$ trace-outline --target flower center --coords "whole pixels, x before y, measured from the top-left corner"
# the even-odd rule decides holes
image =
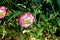
[[[23,20],[24,25],[25,24],[29,24],[30,20],[27,18]]]
[[[0,16],[4,15],[3,14],[3,12],[0,12]]]

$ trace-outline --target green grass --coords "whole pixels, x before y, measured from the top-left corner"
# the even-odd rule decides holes
[[[39,0],[37,1],[35,0],[35,1],[34,0],[33,1],[32,0],[30,0],[30,3],[28,2],[29,0],[28,1],[23,1],[21,0],[21,2],[16,0],[14,1],[13,0],[10,0],[9,1],[7,0],[4,2],[4,0],[3,1],[2,0],[0,4],[1,6],[6,6],[6,9],[7,9],[7,14],[5,18],[0,20],[0,35],[1,36],[0,39],[3,39],[3,40],[10,40],[11,38],[12,40],[32,40],[32,39],[35,39],[35,40],[44,40],[45,37],[48,37],[48,39],[51,39],[51,36],[53,40],[58,40],[57,36],[55,35],[55,33],[57,29],[60,28],[60,18],[59,17],[60,17],[60,13],[59,12],[60,11],[60,8],[59,7],[60,7],[59,0],[58,1],[50,0],[48,1],[48,0],[46,0],[44,1],[44,0],[42,1],[42,0],[40,0],[40,3]],[[23,14],[24,12],[29,12],[32,13],[34,16],[35,17],[34,23],[33,24],[29,26],[29,28],[26,29],[25,28],[20,28],[20,26],[18,25],[18,17],[19,17],[19,15]],[[46,33],[48,36],[46,36]],[[54,2],[56,2],[54,3]],[[58,6],[57,5],[58,5]],[[57,7],[56,7],[57,6]]]

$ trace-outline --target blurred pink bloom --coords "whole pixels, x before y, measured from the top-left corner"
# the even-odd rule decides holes
[[[0,6],[0,18],[4,18],[6,15],[6,8],[4,6]]]
[[[34,21],[34,16],[29,12],[27,12],[18,17],[18,23],[21,27],[22,28],[28,28]]]

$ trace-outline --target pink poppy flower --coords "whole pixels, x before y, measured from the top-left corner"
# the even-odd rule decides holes
[[[6,15],[6,8],[4,6],[0,6],[0,18],[4,18]]]
[[[34,16],[29,12],[27,12],[18,17],[18,24],[19,24],[21,28],[28,28],[34,21]]]

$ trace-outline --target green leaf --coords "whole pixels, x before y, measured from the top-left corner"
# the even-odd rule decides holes
[[[57,0],[57,2],[60,9],[60,0]]]
[[[20,12],[21,11],[14,11],[14,12],[10,18],[8,18],[8,21],[6,22],[8,22],[15,17],[19,16]]]

